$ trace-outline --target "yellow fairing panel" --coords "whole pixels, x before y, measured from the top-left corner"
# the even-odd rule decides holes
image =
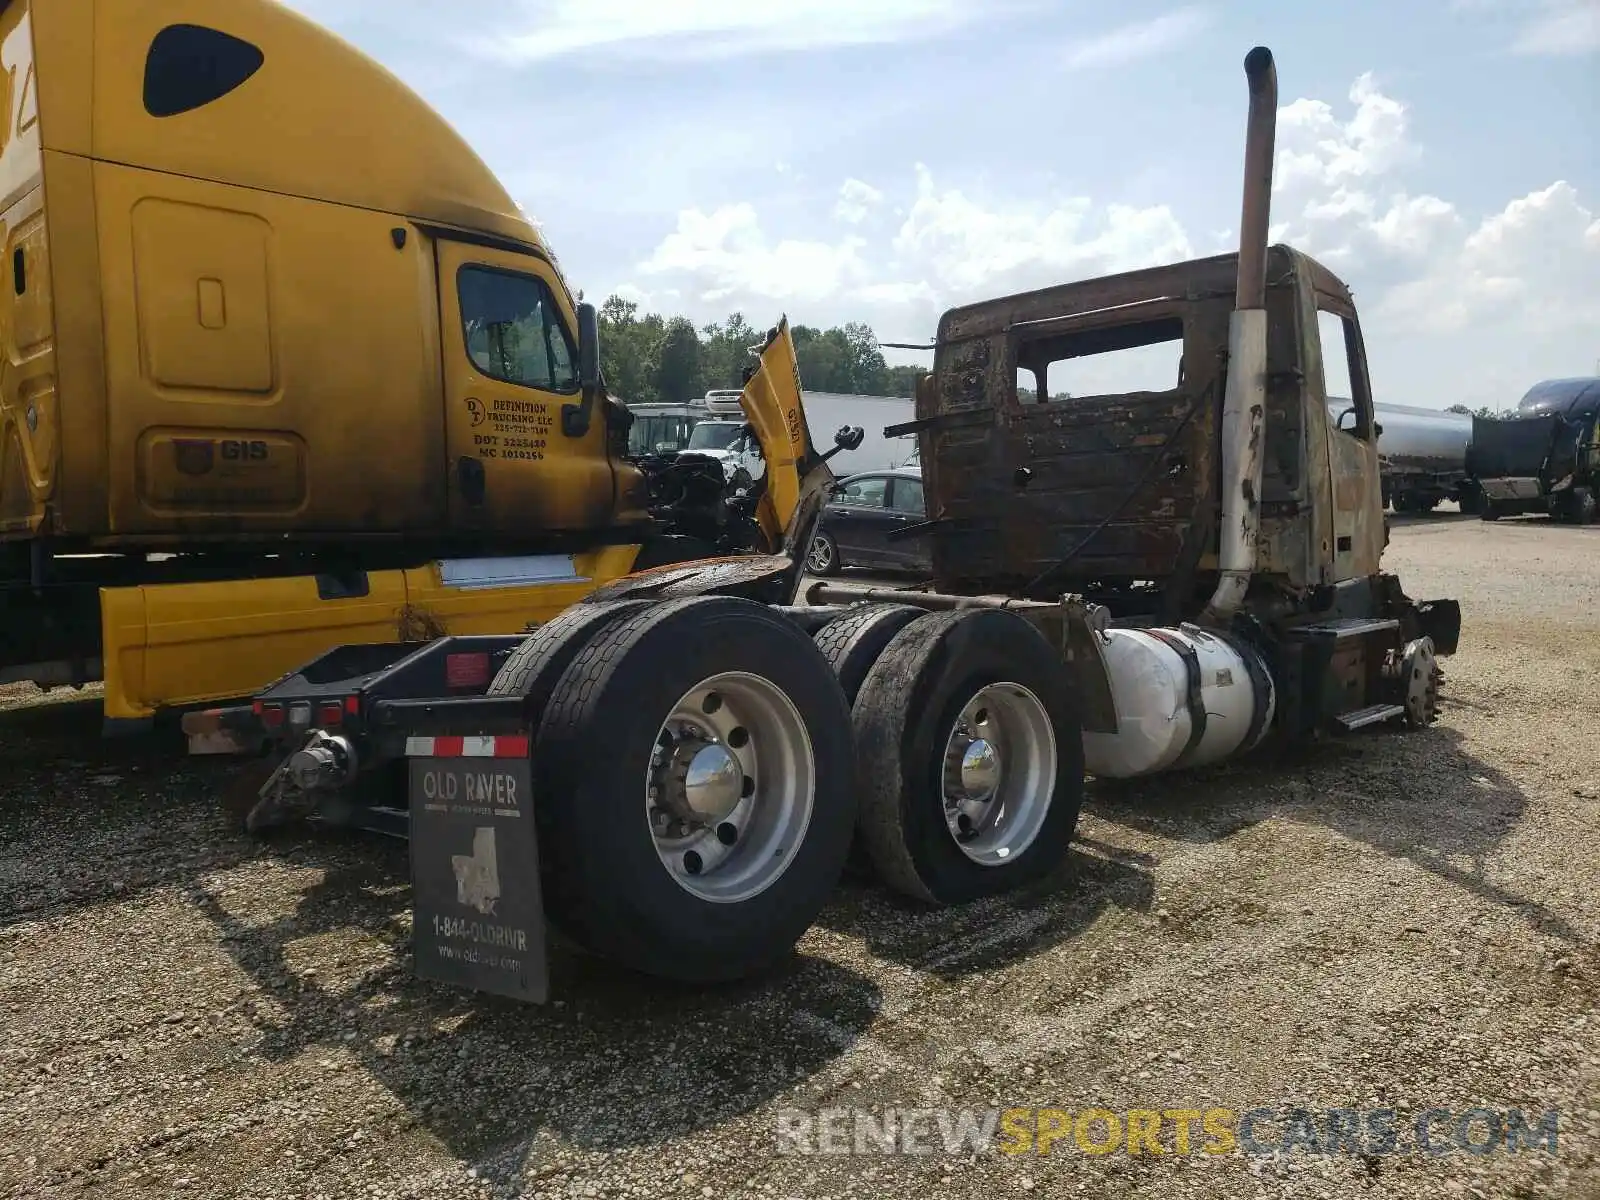
[[[798,363],[786,315],[761,354],[757,371],[744,387],[741,402],[748,422],[754,427],[766,460],[767,490],[758,507],[757,518],[773,550],[783,543],[784,532],[799,506],[802,493],[802,469],[815,454],[802,407]]]
[[[529,585],[481,587],[448,585],[438,563],[412,569],[368,573],[366,596],[322,600],[314,576],[101,589],[105,714],[110,719],[143,719],[162,709],[186,707],[245,697],[339,644],[384,643],[449,634],[519,633],[529,622],[542,623],[632,568],[638,546],[612,546],[572,557],[573,579]]]

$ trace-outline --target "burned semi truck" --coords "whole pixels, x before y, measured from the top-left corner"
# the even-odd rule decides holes
[[[239,721],[273,740],[278,766],[257,809],[410,834],[416,971],[452,983],[535,1001],[547,998],[546,929],[633,970],[701,983],[747,976],[785,956],[818,913],[855,845],[884,885],[925,904],[948,905],[1008,891],[1058,873],[1073,838],[1087,776],[1126,779],[1220,763],[1273,740],[1292,744],[1388,722],[1424,729],[1437,718],[1442,657],[1457,650],[1461,613],[1455,601],[1416,602],[1381,564],[1385,541],[1376,427],[1358,313],[1346,284],[1305,254],[1267,242],[1277,88],[1272,54],[1257,47],[1244,60],[1251,97],[1240,252],[997,298],[946,312],[912,420],[884,432],[918,438],[926,491],[926,517],[902,533],[930,541],[934,577],[924,588],[886,591],[820,582],[796,604],[825,468],[806,434],[791,346],[778,330],[742,400],[750,413],[772,410],[756,393],[777,394],[798,454],[767,479],[783,487],[784,545],[773,555],[662,568],[615,581],[524,638],[445,638],[422,648],[349,647],[317,660],[260,694]],[[1052,398],[1051,374],[1089,356],[1159,343],[1176,349],[1178,366],[1154,391]],[[1348,430],[1327,411],[1324,355],[1339,354],[1353,386]],[[1321,344],[1318,313],[1335,317],[1338,344]]]

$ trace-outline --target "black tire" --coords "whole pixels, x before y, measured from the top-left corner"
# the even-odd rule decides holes
[[[544,900],[553,922],[588,951],[647,974],[687,982],[708,983],[737,979],[764,970],[789,952],[819,912],[841,875],[855,821],[849,709],[826,661],[801,629],[759,603],[731,597],[696,597],[655,604],[620,621],[589,642],[557,683],[535,737],[534,766],[539,808]],[[814,780],[809,821],[786,869],[757,894],[732,904],[703,899],[679,884],[663,864],[646,814],[645,789],[659,730],[681,697],[706,679],[725,672],[745,672],[778,687],[797,711],[809,737]]]
[[[848,703],[854,705],[862,684],[883,651],[898,632],[927,611],[910,605],[868,604],[856,612],[843,615],[826,625],[814,635],[815,642],[832,667]]]
[[[860,689],[852,712],[857,751],[858,833],[881,880],[910,898],[950,905],[1009,891],[1047,875],[1060,865],[1070,845],[1081,807],[1084,777],[1081,725],[1069,675],[1056,649],[1024,618],[1001,609],[970,609],[925,614],[900,631],[881,654]],[[946,822],[943,803],[944,752],[950,733],[968,700],[983,686],[1004,681],[1026,687],[1043,707],[1056,746],[1054,788],[1042,823],[1032,841],[1002,865],[980,865],[959,847]]]
[[[1482,504],[1479,514],[1481,520],[1491,522],[1500,520],[1502,512],[1497,502],[1485,499]]]
[[[807,552],[806,568],[809,573],[816,576],[827,577],[837,575],[841,567],[838,545],[835,539],[825,531],[819,530],[814,537],[812,548]]]
[[[488,695],[519,695],[525,697],[525,710],[531,727],[537,726],[547,702],[561,676],[588,643],[609,627],[650,604],[648,600],[624,600],[590,604],[578,604],[566,609],[535,631],[507,658],[488,688]]]
[[[1569,523],[1581,526],[1594,523],[1597,515],[1597,505],[1595,497],[1591,489],[1580,487],[1572,490],[1563,517]]]

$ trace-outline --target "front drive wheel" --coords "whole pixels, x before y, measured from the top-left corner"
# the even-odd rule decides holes
[[[545,900],[553,923],[588,950],[648,974],[690,982],[728,981],[761,971],[789,952],[821,909],[842,871],[855,819],[849,713],[828,663],[801,629],[760,604],[730,597],[701,597],[658,604],[607,629],[588,645],[562,676],[546,707],[534,748]]]
[[[949,905],[1005,892],[1043,877],[1062,863],[1076,826],[1084,783],[1081,728],[1068,674],[1057,650],[1023,617],[1000,610],[971,609],[929,614],[910,623],[888,644],[860,689],[853,711],[857,750],[858,830],[880,878],[897,891],[923,901]]]
[[[810,573],[819,576],[831,576],[837,574],[840,568],[838,545],[828,533],[819,531],[814,537],[811,548],[807,556],[807,568]]]

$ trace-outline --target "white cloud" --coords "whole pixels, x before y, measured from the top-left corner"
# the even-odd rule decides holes
[[[854,178],[844,181],[834,208],[834,215],[840,220],[850,224],[859,224],[881,205],[884,199],[883,193],[870,185]]]
[[[1510,404],[1537,378],[1589,371],[1599,351],[1600,206],[1567,182],[1555,182],[1483,215],[1408,183],[1420,151],[1410,138],[1407,106],[1364,74],[1350,89],[1346,107],[1300,98],[1280,109],[1273,235],[1313,254],[1342,275],[1358,294],[1379,398],[1421,404]],[[1107,203],[1085,195],[1033,198],[941,183],[920,163],[910,178],[878,188],[853,179],[840,186],[835,213],[851,223],[846,236],[775,237],[749,203],[687,211],[637,272],[678,289],[696,319],[711,319],[736,307],[755,313],[782,305],[795,320],[817,325],[864,319],[887,340],[908,341],[929,337],[943,309],[974,300],[1233,248],[1231,232],[1190,232],[1172,207]]]
[[[1453,0],[1452,7],[1460,11],[1480,13],[1490,17],[1504,17],[1516,22],[1515,32],[1511,36],[1510,49],[1516,54],[1540,56],[1579,56],[1600,50],[1600,0]]]
[[[1446,253],[1433,257],[1424,275],[1396,286],[1385,300],[1385,311],[1412,326],[1432,332],[1461,333],[1480,325],[1546,336],[1571,330],[1600,334],[1600,294],[1593,285],[1600,277],[1600,216],[1584,205],[1576,189],[1563,180],[1510,202],[1503,210],[1485,219]]]
[[[1593,52],[1600,48],[1600,3],[1595,0],[1556,0],[1544,5],[1544,10],[1522,29],[1512,47],[1517,53],[1532,55],[1575,56]]]
[[[1074,44],[1068,48],[1066,63],[1068,67],[1078,69],[1111,67],[1164,53],[1188,41],[1209,24],[1209,14],[1201,8],[1187,7],[1147,20],[1122,25],[1100,35]]]
[[[700,320],[735,308],[759,312],[777,303],[809,323],[866,320],[888,340],[913,340],[931,335],[939,313],[952,304],[1187,257],[1195,252],[1175,215],[1166,207],[1099,206],[1081,196],[1047,202],[981,201],[960,190],[940,187],[927,169],[918,164],[909,202],[893,233],[871,241],[855,232],[836,241],[775,239],[768,235],[751,204],[735,203],[707,212],[695,208],[679,214],[676,228],[637,269],[641,276],[679,283]],[[848,180],[840,196],[859,194]],[[882,207],[886,198],[874,187],[875,205]]]
[[[753,207],[745,202],[721,207],[709,213],[694,209],[680,213],[677,227],[638,268],[644,275],[682,279],[689,294],[709,304],[735,301],[735,306],[772,301],[820,304],[841,293],[866,274],[858,252],[865,242],[852,236],[838,243],[795,240],[770,241],[762,230]]]
[[[1327,102],[1301,98],[1279,109],[1275,190],[1291,192],[1295,189],[1337,189],[1389,172],[1413,153],[1407,141],[1406,111],[1403,105],[1382,93],[1370,72],[1358,77],[1347,96],[1356,109],[1347,121],[1340,121]]]
[[[1189,240],[1167,206],[1146,208],[1112,205],[1097,213],[1090,197],[1073,197],[1051,203],[1005,202],[986,206],[957,189],[939,189],[928,169],[918,165],[916,197],[893,243],[894,251],[947,295],[969,301],[992,287],[1011,291],[1186,257],[1191,253]]]
[[[516,62],[530,62],[599,51],[611,56],[705,60],[758,52],[876,44],[943,35],[994,14],[996,4],[973,0],[792,0],[782,4],[758,4],[743,0],[522,0],[504,20],[505,34],[469,38],[470,48],[485,56]]]

